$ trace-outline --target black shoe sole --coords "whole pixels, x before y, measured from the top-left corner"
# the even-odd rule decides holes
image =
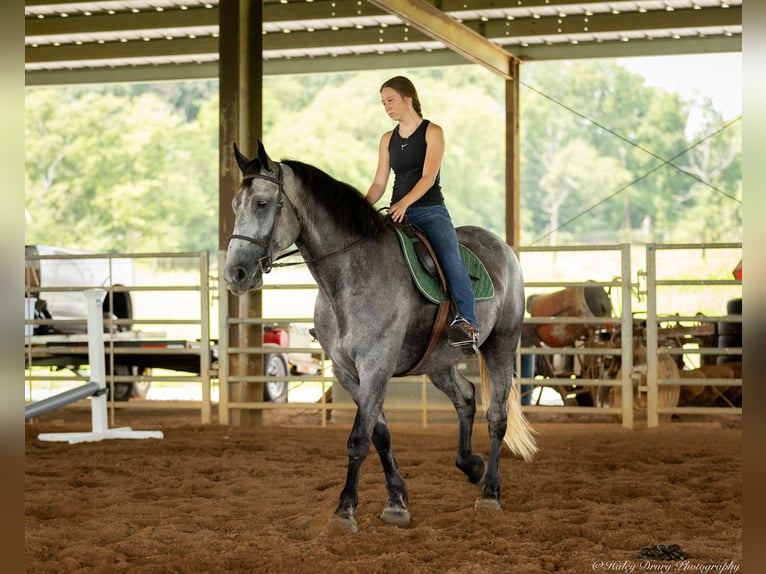
[[[468,357],[474,357],[479,352],[475,343],[468,344],[462,345],[461,344],[460,348],[464,355]]]

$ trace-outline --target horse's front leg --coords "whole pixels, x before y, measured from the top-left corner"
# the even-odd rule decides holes
[[[351,395],[357,405],[357,411],[352,429],[347,443],[348,465],[345,485],[340,495],[334,519],[342,525],[354,532],[359,531],[355,516],[358,504],[358,487],[361,468],[369,453],[371,440],[375,441],[376,448],[380,452],[386,474],[389,490],[404,490],[399,484],[403,482],[390,448],[390,437],[382,414],[382,407],[385,396],[385,387],[390,374],[379,375],[364,383],[344,369],[336,366],[336,375],[343,386]]]
[[[391,439],[385,416],[381,412],[373,430],[372,439],[380,458],[385,475],[388,494],[387,502],[380,517],[382,521],[395,526],[407,526],[410,522],[410,514],[407,507],[408,497],[405,483],[398,466],[391,444]]]
[[[365,423],[366,418],[362,413],[361,405],[358,406],[353,427],[347,442],[348,464],[345,484],[339,498],[339,502],[334,514],[337,522],[353,532],[358,532],[356,517],[356,512],[358,504],[358,489],[361,467],[369,452],[370,442],[370,434]]]
[[[391,444],[390,433],[384,416],[381,411],[381,406],[376,400],[373,408],[364,408],[364,402],[360,401],[352,430],[347,444],[348,462],[346,481],[335,512],[334,521],[354,532],[358,531],[356,512],[358,505],[358,490],[361,467],[369,452],[371,439],[379,455],[384,471],[388,493],[387,501],[380,519],[391,525],[406,526],[410,521],[410,515],[407,507],[408,497],[405,483],[398,466]],[[374,421],[371,425],[368,421]]]

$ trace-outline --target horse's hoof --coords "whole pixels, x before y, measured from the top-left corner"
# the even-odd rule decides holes
[[[501,506],[499,500],[491,498],[479,498],[475,501],[474,508],[477,509],[483,509],[485,508],[495,510],[501,510]]]
[[[486,471],[486,466],[483,460],[479,456],[474,456],[468,465],[466,464],[459,468],[464,472],[467,480],[473,484],[482,484]]]
[[[341,531],[356,533],[359,531],[357,521],[352,517],[348,517],[334,516],[329,520],[328,525],[332,530]]]
[[[380,516],[381,520],[387,524],[400,527],[404,527],[410,525],[410,513],[406,508],[390,506],[386,506]]]

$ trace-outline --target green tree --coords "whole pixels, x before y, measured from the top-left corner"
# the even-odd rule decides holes
[[[571,241],[575,237],[584,242],[611,243],[624,240],[613,226],[605,225],[601,208],[583,212],[583,207],[593,202],[594,192],[621,188],[630,180],[630,174],[625,168],[621,167],[615,158],[602,156],[593,146],[581,140],[573,140],[556,151],[550,161],[547,171],[539,183],[544,194],[540,207],[550,218],[548,241],[550,245],[558,244],[559,229],[562,224],[569,223],[564,229],[562,235]]]
[[[153,94],[145,93],[132,99],[94,91],[29,90],[27,105],[27,209],[32,221],[27,225],[27,243],[47,243],[91,250],[144,251],[194,249],[214,245],[216,225],[209,225],[200,233],[200,222],[217,221],[217,194],[202,189],[204,179],[197,171],[200,165],[195,140],[200,136],[173,108]],[[217,156],[214,148],[206,152]]]
[[[522,243],[544,242],[683,241],[737,240],[741,235],[741,121],[728,126],[708,102],[686,102],[676,94],[645,86],[643,79],[610,61],[525,63],[522,67],[521,118],[521,171]],[[218,101],[216,81],[27,89],[26,175],[27,241],[98,250],[143,251],[216,249],[218,230]],[[379,137],[395,125],[382,111],[378,91],[382,82],[396,73],[411,76],[420,93],[425,117],[444,126],[447,144],[440,179],[455,225],[476,224],[505,235],[505,81],[476,65],[437,68],[268,77],[263,80],[263,140],[274,159],[293,158],[310,163],[365,192],[375,172]],[[381,205],[390,200],[390,183]]]
[[[703,178],[699,169],[689,169],[686,150],[694,145],[686,138],[690,104],[664,90],[645,86],[643,78],[609,61],[528,63],[522,67],[522,81],[526,89],[522,92],[522,243],[552,240],[554,234],[573,242],[589,242],[598,237],[615,237],[622,241],[669,241],[679,237],[677,230],[694,202],[683,198],[704,195],[696,191],[700,178],[706,181],[717,176],[708,170]],[[578,186],[586,186],[586,179],[577,177],[578,167],[571,161],[563,172],[559,163],[563,157],[583,158],[567,149],[575,141],[587,143],[597,155],[590,157],[592,170],[609,169],[615,177],[592,177],[592,187],[579,197],[568,188],[552,189],[568,180],[578,180]],[[742,173],[735,159],[728,162],[721,151],[719,165],[732,166],[725,171],[730,181],[722,184],[734,194]],[[736,138],[731,141],[717,137],[714,146],[722,146],[736,159],[738,148]],[[593,224],[614,233],[591,234]],[[568,217],[560,215],[571,207],[578,213]],[[555,208],[561,211],[555,220],[550,219]],[[599,217],[592,222],[585,213]],[[578,203],[569,207],[571,199]]]
[[[382,112],[378,91],[379,80],[367,74],[347,75],[344,82],[328,82],[322,85],[313,93],[307,106],[298,109],[281,106],[264,110],[264,119],[268,118],[269,130],[264,129],[264,139],[268,151],[274,158],[293,158],[319,167],[334,177],[358,188],[362,194],[366,192],[374,174],[377,160],[377,146],[379,138],[385,128],[385,116]],[[269,91],[283,92],[286,80],[269,82]],[[265,103],[282,101],[270,95]]]
[[[677,196],[677,208],[683,213],[675,236],[677,241],[742,241],[742,180],[741,117],[726,122],[708,101],[700,108],[702,112],[699,127],[691,133],[691,139],[698,143],[681,158],[681,168],[689,174],[686,192]]]

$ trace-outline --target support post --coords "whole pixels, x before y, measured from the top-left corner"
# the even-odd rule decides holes
[[[103,303],[106,292],[100,289],[92,289],[84,292],[87,308],[88,354],[91,376],[91,381],[97,382],[99,391],[92,399],[91,411],[92,427],[92,433],[103,433],[108,429],[107,412],[106,376],[105,363],[105,349],[103,335]]]
[[[632,380],[633,364],[633,325],[631,291],[631,259],[630,244],[622,244],[621,249],[621,291],[622,299],[621,303],[622,309],[621,337],[622,343],[621,348],[622,352],[621,359],[622,409],[622,427],[629,429],[634,429],[634,408]]]
[[[262,40],[263,3],[255,0],[222,0],[220,4],[220,55],[219,74],[220,137],[219,228],[219,249],[226,250],[228,238],[233,231],[234,219],[230,205],[239,185],[240,175],[232,158],[232,145],[235,141],[246,156],[253,157],[256,151],[256,143],[262,131]],[[262,295],[259,290],[236,297],[227,292],[229,310],[237,312],[239,318],[262,317]],[[228,335],[233,347],[257,347],[262,345],[262,326],[258,324],[231,324]],[[229,358],[230,374],[235,377],[263,373],[263,355],[238,354]],[[230,389],[233,402],[259,402],[263,400],[263,383],[233,382]],[[234,426],[252,426],[262,423],[262,411],[253,409],[245,410],[240,409],[224,415]]]
[[[658,380],[658,366],[657,353],[658,343],[656,265],[656,249],[655,244],[647,244],[646,249],[647,283],[647,318],[646,351],[647,373],[646,377],[647,385],[647,424],[649,428],[657,427],[659,423],[658,405],[659,401]]]
[[[506,207],[506,243],[514,247],[519,247],[521,243],[520,232],[521,225],[520,190],[520,129],[519,112],[520,104],[519,89],[520,85],[519,80],[520,66],[518,58],[511,58],[510,63],[511,78],[505,81],[506,123]]]

